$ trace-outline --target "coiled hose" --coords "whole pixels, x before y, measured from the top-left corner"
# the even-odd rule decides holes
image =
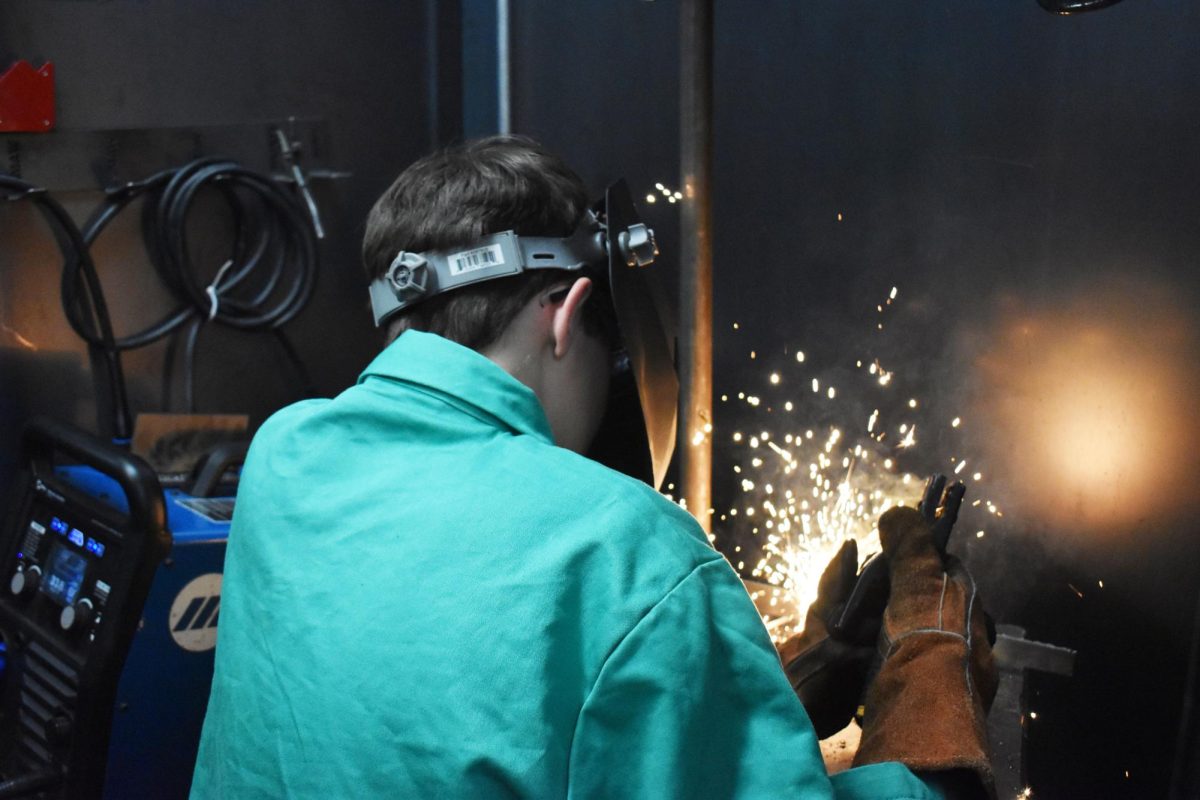
[[[183,339],[185,406],[194,411],[194,358],[200,330],[207,321],[247,331],[261,330],[274,333],[307,393],[314,391],[303,364],[282,328],[304,308],[314,292],[317,269],[317,251],[311,223],[298,203],[272,180],[226,159],[201,159],[107,191],[104,199],[81,230],[46,190],[10,176],[0,175],[0,188],[12,199],[30,199],[49,221],[63,255],[61,291],[63,310],[71,327],[104,367],[113,409],[112,432],[115,440],[129,440],[132,426],[120,352],[140,348],[172,335],[163,372],[163,408],[169,408],[176,353]],[[144,196],[143,231],[151,262],[176,304],[156,322],[132,334],[116,338],[90,248],[107,226],[134,201]],[[187,218],[201,190],[213,189],[229,207],[233,224],[232,248],[223,266],[204,272],[194,260],[188,243]]]
[[[110,191],[83,229],[84,241],[90,246],[112,220],[134,200],[144,195],[143,226],[151,262],[178,305],[146,329],[116,341],[120,350],[141,347],[175,333],[167,352],[163,376],[163,407],[169,408],[174,362],[182,338],[185,408],[194,410],[194,359],[199,332],[206,322],[215,322],[243,330],[264,330],[273,332],[307,393],[312,393],[311,382],[300,358],[282,328],[304,308],[313,293],[317,271],[317,251],[310,220],[296,201],[271,179],[226,160],[201,159]],[[205,279],[190,252],[186,226],[188,215],[202,190],[214,189],[229,206],[234,227],[232,247],[225,264],[214,271],[209,265]],[[73,319],[71,324],[88,342],[98,331],[80,331]]]

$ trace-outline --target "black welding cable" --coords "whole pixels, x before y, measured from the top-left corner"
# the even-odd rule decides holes
[[[184,328],[168,339],[168,345],[164,356],[161,392],[161,406],[166,411],[173,409],[173,391],[176,383],[175,374],[175,365],[182,360],[185,364],[184,371],[189,377],[194,369],[194,352],[200,329],[204,323],[203,317],[192,315],[186,319]],[[191,381],[187,379],[184,383],[183,402],[179,405],[190,414],[195,410]],[[178,352],[183,349],[182,359]]]
[[[196,351],[200,333],[203,326],[203,319],[197,319],[187,330],[184,336],[184,352],[183,356],[185,380],[184,385],[184,407],[187,412],[192,413],[196,410],[194,383]]]
[[[307,303],[315,286],[316,250],[310,222],[293,198],[268,178],[226,161],[201,161],[179,170],[166,189],[157,207],[155,233],[161,237],[158,249],[173,285],[191,300],[194,307],[215,321],[241,329],[278,328],[292,320]],[[201,282],[189,255],[185,219],[199,189],[207,185],[230,186],[234,191],[245,190],[254,202],[251,213],[236,214],[237,221],[258,221],[251,233],[249,252],[238,252],[247,246],[239,229],[231,273],[220,277],[219,285]],[[210,290],[215,290],[219,299],[214,310]],[[236,291],[244,282],[243,293]]]
[[[115,343],[119,350],[136,349],[153,343],[175,332],[196,315],[196,310],[189,302],[177,271],[164,266],[161,250],[166,248],[165,235],[155,224],[157,210],[169,195],[169,187],[182,170],[171,169],[160,172],[142,181],[131,182],[106,192],[105,200],[96,210],[82,229],[84,240],[90,248],[113,219],[121,213],[134,201],[146,195],[147,220],[144,226],[151,253],[151,260],[160,276],[179,302],[158,321],[135,333],[118,338]],[[69,317],[73,327],[82,338],[90,341],[94,335],[77,317]],[[239,218],[235,210],[235,221]]]
[[[309,222],[293,199],[274,183],[231,162],[199,161],[179,171],[156,208],[157,223],[152,229],[159,235],[157,250],[174,281],[210,319],[244,330],[271,329],[292,365],[306,394],[314,393],[304,365],[281,328],[307,304],[315,285],[316,250]],[[190,266],[185,224],[188,210],[199,190],[208,184],[223,189],[227,201],[235,208],[235,245],[233,258],[207,286],[195,280],[199,271]],[[188,328],[184,350],[184,387],[186,408],[195,408],[194,385],[197,328]],[[247,190],[252,202],[242,203],[239,190]]]
[[[128,183],[105,192],[105,199],[86,222],[81,231],[86,245],[90,248],[109,223],[131,203],[146,194],[152,195],[162,189],[173,174],[175,170],[165,170],[141,181]],[[183,302],[172,309],[160,320],[138,332],[115,339],[116,348],[123,351],[140,348],[153,343],[175,331],[191,316],[191,309]],[[68,318],[77,334],[87,341],[92,341],[93,333],[81,321],[68,313]],[[64,293],[73,291],[74,285],[64,287]]]
[[[83,231],[89,244],[134,199],[144,193],[143,225],[151,261],[164,283],[181,304],[144,331],[117,340],[118,348],[139,347],[173,333],[164,368],[164,407],[169,407],[178,337],[183,337],[184,390],[186,407],[194,408],[193,383],[196,339],[201,325],[211,320],[243,330],[271,330],[286,343],[281,327],[294,318],[307,303],[315,287],[316,249],[310,222],[293,198],[269,179],[227,160],[203,159],[110,192],[105,202]],[[186,230],[187,217],[198,194],[207,187],[216,190],[229,207],[234,228],[231,252],[226,264],[211,278],[203,280],[191,257]],[[283,348],[308,393],[311,387],[302,362],[289,343]]]
[[[172,407],[172,388],[174,384],[174,365],[177,358],[176,352],[178,348],[179,336],[173,336],[168,339],[163,361],[163,367],[161,375],[160,398],[161,409],[165,412],[169,412]]]
[[[281,343],[288,361],[293,365],[306,394],[314,393],[304,365],[281,328],[307,304],[315,285],[316,252],[309,221],[292,198],[271,181],[229,162],[198,161],[178,171],[155,209],[156,252],[177,290],[182,289],[199,309],[207,309],[207,318],[242,330],[270,329]],[[188,211],[197,193],[207,184],[221,189],[234,211],[235,241],[233,257],[206,286],[195,280],[199,271],[191,266],[185,226]],[[191,326],[186,332],[183,358],[185,405],[190,411],[195,408],[194,385],[196,343],[200,328]],[[242,202],[239,190],[247,190],[251,202]]]
[[[132,427],[119,349],[114,338],[110,319],[98,276],[84,237],[67,212],[45,189],[11,176],[0,174],[0,190],[10,193],[6,199],[11,200],[29,199],[36,206],[50,225],[63,258],[62,286],[64,310],[73,328],[90,331],[92,335],[85,338],[94,361],[101,365],[106,375],[111,405],[111,420],[104,419],[104,394],[97,380],[98,428],[103,430],[111,424],[111,434],[118,442],[128,442]],[[82,283],[83,297],[78,291]]]
[[[171,184],[180,170],[169,168],[141,181],[131,182],[106,191],[104,202],[97,208],[84,227],[83,234],[86,243],[90,247],[111,222],[133,202],[145,196],[143,228],[151,250],[151,260],[163,281],[171,288],[178,287],[178,282],[173,275],[162,268],[161,259],[154,257],[161,237],[154,235],[153,211],[158,205],[165,188]],[[164,411],[172,408],[171,389],[174,383],[174,366],[180,338],[179,334],[194,346],[196,330],[203,321],[192,306],[185,300],[180,302],[160,319],[142,330],[118,339],[115,343],[119,350],[135,349],[146,346],[166,337],[170,337],[164,359],[161,392],[161,404]],[[75,319],[72,326],[86,339],[90,333]],[[172,293],[177,296],[182,292],[177,288]],[[185,326],[189,326],[187,331],[180,331]]]

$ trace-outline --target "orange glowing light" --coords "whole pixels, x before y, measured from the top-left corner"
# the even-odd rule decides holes
[[[1003,445],[1006,464],[992,473],[1005,475],[1023,502],[1057,525],[1099,527],[1124,526],[1186,498],[1163,490],[1195,474],[1197,429],[1190,407],[1197,380],[1194,353],[1196,333],[1192,320],[1166,294],[1126,289],[1122,291],[1092,290],[1067,307],[1049,311],[1024,312],[1006,327],[979,361],[986,399],[982,403],[983,426],[995,445]]]

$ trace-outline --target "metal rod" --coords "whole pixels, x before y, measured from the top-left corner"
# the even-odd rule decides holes
[[[679,361],[681,376],[681,420],[679,442],[682,494],[687,506],[707,532],[711,528],[712,427],[712,204],[711,200],[713,0],[682,0],[680,46],[680,152],[684,199],[681,206],[680,321]]]
[[[496,14],[497,48],[497,132],[501,134],[509,134],[511,129],[511,114],[510,99],[511,95],[510,50],[510,7],[509,0],[497,0]]]

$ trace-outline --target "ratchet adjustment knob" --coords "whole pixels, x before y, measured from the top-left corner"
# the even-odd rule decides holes
[[[66,606],[62,609],[59,620],[60,626],[64,631],[82,630],[90,623],[94,615],[94,606],[91,600],[87,598],[83,598],[74,604]]]
[[[10,591],[15,596],[26,599],[32,596],[39,586],[42,573],[41,568],[35,565],[24,569],[20,569],[14,573],[10,581]]]

